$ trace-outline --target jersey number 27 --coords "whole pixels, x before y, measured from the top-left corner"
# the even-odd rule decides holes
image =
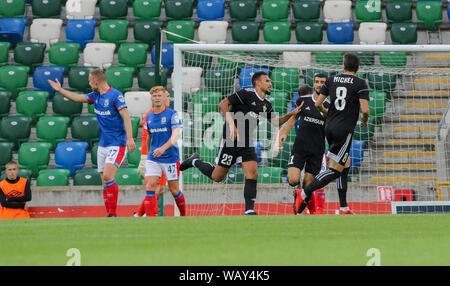
[[[340,111],[344,110],[345,106],[346,106],[346,102],[347,88],[345,87],[337,87],[336,90],[336,97],[337,97],[334,103],[335,105],[336,110]]]

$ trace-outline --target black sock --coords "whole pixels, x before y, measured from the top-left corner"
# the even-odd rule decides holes
[[[323,172],[317,175],[314,179],[309,185],[304,188],[304,191],[308,199],[309,198],[310,198],[315,190],[320,189],[327,185],[328,184],[332,181],[340,177],[342,173],[338,171],[330,168]]]
[[[341,177],[336,180],[338,193],[339,197],[340,207],[347,207],[347,197],[346,199],[347,191],[347,186],[348,178],[349,168],[345,168],[342,173]]]
[[[257,180],[250,179],[246,179],[245,181],[244,190],[245,208],[246,212],[248,210],[254,210],[254,204],[256,200],[257,190]]]
[[[215,168],[215,166],[208,162],[204,162],[199,159],[197,159],[193,161],[193,166],[197,168],[205,175],[210,178]]]

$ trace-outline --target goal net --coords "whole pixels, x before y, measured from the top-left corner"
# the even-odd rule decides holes
[[[251,87],[251,76],[255,71],[264,70],[269,74],[272,81],[272,93],[268,97],[278,115],[285,115],[295,104],[298,87],[305,84],[313,87],[313,76],[319,72],[330,76],[342,72],[343,54],[349,52],[357,54],[360,59],[360,70],[356,75],[366,80],[370,89],[370,116],[368,127],[356,126],[353,138],[350,156],[351,160],[347,197],[351,209],[358,214],[385,214],[402,212],[394,209],[404,204],[421,212],[424,205],[426,210],[443,211],[449,207],[445,202],[449,200],[448,185],[450,179],[449,142],[448,137],[450,85],[450,46],[401,46],[381,45],[377,46],[289,45],[220,45],[184,44],[174,47],[174,68],[172,79],[176,109],[183,114],[183,130],[181,143],[182,159],[188,158],[193,152],[199,153],[202,159],[214,164],[225,118],[220,114],[218,104],[225,97],[242,88]],[[258,190],[255,210],[262,215],[279,215],[292,214],[293,189],[287,182],[287,164],[296,134],[293,128],[279,153],[273,149],[279,129],[262,119],[255,133],[255,147],[258,157]],[[214,183],[194,167],[183,172],[182,188],[186,197],[189,215],[241,215],[244,211],[243,189],[245,177],[239,165],[231,168],[225,180],[220,183]],[[335,182],[325,188],[326,193],[325,214],[335,214],[339,208],[339,200]],[[429,203],[442,201],[438,204]]]

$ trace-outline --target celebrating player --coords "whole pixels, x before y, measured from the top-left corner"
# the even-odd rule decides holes
[[[295,141],[291,153],[290,159],[288,165],[288,181],[291,186],[296,187],[300,182],[303,170],[304,174],[302,186],[310,184],[314,178],[322,169],[326,169],[325,140],[325,117],[316,109],[314,105],[319,94],[313,91],[307,84],[298,89],[299,97],[295,106],[303,105],[302,111],[299,114],[299,124]],[[322,214],[325,201],[325,191],[322,189],[315,191],[308,205],[310,214]],[[282,142],[286,140],[287,135],[296,123],[297,119],[292,116],[285,125],[280,130],[278,136],[278,146],[282,146]],[[327,76],[319,75],[314,76],[314,90],[319,90],[325,81]],[[325,107],[328,108],[328,102],[324,102]]]
[[[146,182],[146,196],[144,200],[144,205],[146,216],[154,216],[154,210],[157,202],[155,193],[160,179],[163,173],[167,179],[169,188],[175,200],[181,216],[185,216],[185,199],[183,194],[179,187],[179,151],[177,143],[181,133],[182,123],[176,111],[167,107],[168,97],[168,92],[163,86],[155,86],[150,91],[153,108],[153,111],[147,115],[146,120],[148,136],[145,143],[148,151],[148,158],[146,164],[145,178]]]
[[[141,158],[138,168],[138,172],[144,179],[145,184],[148,184],[145,180],[145,167],[148,156],[148,150],[146,144],[148,135],[146,117],[155,110],[152,107],[145,115],[142,119],[142,135]],[[158,201],[158,198],[163,194],[164,188],[167,183],[164,173],[163,172],[158,184],[157,188],[155,192],[156,201]],[[144,199],[139,207],[138,211],[132,215],[136,217],[140,217],[145,215],[145,197]],[[166,106],[170,106],[170,96],[169,92],[166,92],[167,99]],[[158,203],[156,203],[154,212],[156,216],[158,213]]]
[[[110,86],[107,82],[106,75],[102,69],[96,69],[89,72],[89,83],[93,92],[85,95],[72,92],[63,88],[58,80],[54,81],[48,80],[52,88],[70,100],[77,102],[86,102],[90,104],[94,104],[94,109],[100,128],[100,138],[97,157],[98,159],[98,170],[101,175],[103,184],[103,196],[108,217],[117,217],[118,184],[115,180],[116,173],[126,155],[127,151],[132,152],[135,150],[136,146],[132,136],[132,127],[130,118],[123,94],[119,91]]]
[[[328,157],[331,159],[329,168],[315,177],[313,181],[302,190],[294,190],[294,214],[301,214],[309,202],[311,198],[313,191],[322,188],[332,181],[341,177],[343,171],[350,166],[349,153],[354,129],[358,120],[360,108],[362,112],[361,126],[367,126],[369,115],[369,109],[368,105],[369,97],[369,90],[365,81],[355,76],[359,68],[359,57],[353,54],[345,54],[344,58],[343,73],[328,78],[321,90],[315,105],[320,112],[327,115],[325,130],[326,137],[329,145]],[[330,106],[329,110],[325,109],[322,104],[329,95],[330,97]]]
[[[216,165],[201,160],[199,154],[195,153],[181,164],[180,169],[182,171],[192,167],[198,168],[202,173],[216,182],[220,182],[224,179],[230,168],[233,164],[240,163],[246,178],[244,188],[245,210],[245,215],[256,215],[254,208],[257,192],[257,179],[258,173],[257,156],[254,148],[253,137],[253,132],[257,127],[259,121],[259,117],[265,115],[272,125],[278,126],[286,122],[290,117],[299,113],[300,106],[282,117],[274,117],[273,109],[271,104],[265,97],[270,94],[272,86],[269,76],[264,71],[257,71],[252,77],[252,85],[255,87],[251,89],[243,89],[222,100],[219,105],[220,109],[226,120],[223,130],[223,134],[219,144],[219,150],[216,160]]]

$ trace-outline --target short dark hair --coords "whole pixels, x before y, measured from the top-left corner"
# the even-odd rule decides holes
[[[327,75],[323,73],[318,73],[314,74],[313,80],[316,80],[314,79],[318,77],[321,78],[327,78]]]
[[[255,82],[260,79],[261,76],[266,75],[268,74],[264,71],[258,71],[254,73],[251,80],[252,80],[252,85],[255,86]]]
[[[312,94],[313,90],[309,85],[303,85],[299,87],[298,92],[299,96],[302,96]]]
[[[345,71],[354,72],[356,73],[358,70],[360,61],[358,56],[354,54],[348,53],[344,55],[344,69]]]

